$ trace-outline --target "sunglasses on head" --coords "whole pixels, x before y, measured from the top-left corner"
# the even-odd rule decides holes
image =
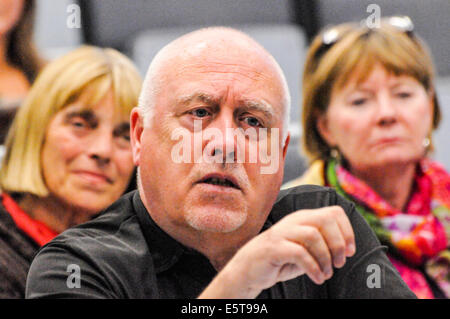
[[[317,62],[336,42],[337,42],[345,36],[350,30],[349,29],[341,30],[335,26],[329,28],[322,32],[321,40],[322,40],[321,46],[317,49],[314,55]],[[414,26],[412,20],[407,16],[391,16],[393,17],[382,18],[380,24],[388,25],[403,33],[407,34],[411,38],[413,38],[413,34]],[[362,36],[367,36],[375,29],[380,26],[371,26],[367,25],[366,21],[362,20],[360,24],[355,23],[354,26],[356,28],[367,28],[367,31]]]

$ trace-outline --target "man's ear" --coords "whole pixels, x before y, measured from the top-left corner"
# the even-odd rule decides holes
[[[317,129],[322,138],[323,138],[328,145],[332,147],[336,145],[335,140],[329,129],[329,123],[327,118],[325,115],[321,115],[317,117],[316,125]]]
[[[287,151],[290,140],[290,133],[288,133],[284,143],[283,150],[283,161],[286,157]]]
[[[134,107],[131,112],[130,119],[130,139],[133,157],[133,161],[135,166],[139,166],[142,143],[141,138],[142,140],[142,135],[144,127],[144,120],[142,116],[138,107]]]

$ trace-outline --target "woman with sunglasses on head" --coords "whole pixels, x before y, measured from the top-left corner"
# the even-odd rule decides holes
[[[314,39],[308,53],[303,78],[303,149],[310,162],[310,167],[304,175],[286,184],[284,188],[305,184],[318,184],[336,188],[339,194],[353,201],[357,209],[372,228],[382,243],[388,246],[388,256],[404,280],[419,298],[450,298],[450,252],[449,248],[450,230],[450,176],[441,165],[429,158],[432,148],[431,132],[438,127],[440,119],[440,111],[434,88],[434,76],[431,58],[424,44],[412,31],[412,21],[407,17],[392,17],[381,21],[380,27],[372,28],[354,24],[343,24],[324,31]]]
[[[131,110],[137,103],[141,85],[141,76],[131,61],[116,50],[84,46],[57,59],[46,66],[37,78],[23,104],[20,108],[9,131],[6,142],[6,151],[0,171],[0,298],[24,298],[27,272],[37,250],[67,228],[90,220],[122,195],[133,180],[134,167],[129,137],[129,119]]]

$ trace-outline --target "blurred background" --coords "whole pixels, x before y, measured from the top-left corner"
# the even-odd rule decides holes
[[[284,181],[289,180],[298,176],[305,170],[306,165],[299,148],[300,128],[301,74],[306,51],[310,40],[319,30],[327,25],[350,21],[359,21],[370,16],[371,12],[367,11],[369,4],[377,4],[381,11],[381,16],[402,15],[410,15],[415,27],[414,32],[423,38],[430,47],[438,74],[436,84],[443,115],[443,120],[434,137],[436,149],[434,158],[450,169],[450,0],[262,0],[134,0],[130,1],[116,0],[38,0],[35,24],[35,39],[39,49],[46,58],[52,59],[84,43],[115,48],[129,56],[136,64],[143,75],[156,52],[164,45],[180,35],[203,26],[221,25],[232,26],[244,31],[261,43],[278,61],[286,75],[292,96],[291,121],[290,125],[291,141],[287,157]],[[81,18],[81,24],[79,28],[67,22],[77,14],[78,7]]]

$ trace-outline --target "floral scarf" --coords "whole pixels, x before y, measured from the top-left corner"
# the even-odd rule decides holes
[[[411,290],[420,298],[433,298],[433,294],[425,276],[432,280],[440,289],[446,297],[450,299],[450,176],[442,166],[428,159],[424,159],[420,162],[415,179],[415,189],[404,212],[392,207],[365,183],[354,176],[335,160],[331,160],[326,167],[326,178],[329,185],[336,189],[339,194],[355,203],[356,208],[372,228],[381,242],[389,247],[389,258]]]

